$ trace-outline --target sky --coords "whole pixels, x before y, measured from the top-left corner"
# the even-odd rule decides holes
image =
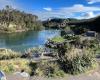
[[[45,20],[49,18],[55,18],[53,17],[62,18],[76,18],[81,19],[86,18],[90,18],[100,15],[100,0],[0,0],[0,9],[4,8],[7,5],[13,6],[12,7],[25,12],[28,13],[34,14],[38,16],[40,20]]]

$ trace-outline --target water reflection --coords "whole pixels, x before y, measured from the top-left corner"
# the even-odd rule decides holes
[[[5,34],[0,34],[0,48],[8,48],[18,51],[23,51],[28,48],[37,46],[42,45],[46,42],[47,39],[58,35],[60,34],[60,31],[58,30],[45,30],[41,31],[31,31],[19,33]]]

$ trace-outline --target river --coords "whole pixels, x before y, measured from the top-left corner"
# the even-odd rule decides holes
[[[60,31],[58,30],[43,30],[41,31],[32,31],[17,33],[12,33],[6,34],[8,33],[3,34],[5,33],[0,34],[0,48],[5,48],[14,50],[20,52],[21,51],[22,52],[29,48],[41,46],[45,46],[44,45],[47,40],[47,39],[51,38],[55,36],[59,36],[60,35]]]

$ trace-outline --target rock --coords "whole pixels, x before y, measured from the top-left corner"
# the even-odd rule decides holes
[[[26,79],[24,80],[29,80],[30,76],[27,72],[15,72],[14,74],[17,78]]]
[[[0,80],[7,80],[5,75],[4,72],[0,71]]]
[[[28,73],[27,72],[24,72],[20,73],[21,76],[27,78],[29,78],[30,77]]]

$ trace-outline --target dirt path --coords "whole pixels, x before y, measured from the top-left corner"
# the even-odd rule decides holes
[[[29,78],[31,79],[26,79],[19,76],[13,75],[7,75],[7,80],[100,80],[100,71],[96,71],[94,72],[85,74],[77,75],[74,76],[70,75],[69,76],[67,75],[66,77],[62,78],[48,78],[50,79],[42,77],[36,77],[36,76]]]

